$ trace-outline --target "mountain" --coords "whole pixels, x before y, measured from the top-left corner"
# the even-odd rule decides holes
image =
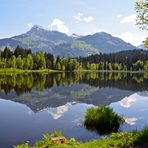
[[[73,57],[80,56],[88,56],[94,54],[99,54],[100,52],[105,53],[109,53],[116,52],[124,50],[136,49],[136,47],[130,44],[125,42],[122,40],[107,33],[103,32],[97,33],[93,35],[82,36],[75,34],[71,34],[73,35],[69,36],[63,33],[56,31],[51,31],[43,28],[43,27],[35,25],[27,32],[23,34],[16,36],[10,38],[0,39],[0,49],[2,49],[6,46],[13,47],[11,48],[15,49],[17,45],[28,49],[30,48],[34,52],[41,50],[52,53],[57,56],[57,55],[62,56],[69,56]]]
[[[129,43],[127,43],[121,39],[116,37],[113,37],[113,36],[109,34],[104,32],[99,32],[101,33],[96,33],[92,35],[88,35],[80,38],[79,39],[86,42],[86,43],[91,45],[95,48],[101,49],[100,50],[100,52],[103,53],[110,53],[117,52],[125,50],[130,50],[135,49],[137,48]]]
[[[77,39],[83,36],[73,33],[71,36],[73,38]]]
[[[146,46],[145,48],[143,44],[142,44],[138,46],[137,47],[137,48],[145,50],[147,50]]]
[[[73,40],[72,39],[72,38],[68,36],[67,35],[57,31],[49,31],[39,26],[36,26],[32,27],[30,31],[29,31],[24,34],[12,37],[13,38],[1,39],[0,42],[0,47],[6,45],[8,45],[14,48],[18,45],[25,48],[31,48],[33,51],[34,52],[38,50],[42,50],[46,51],[51,52],[53,47],[59,44],[63,43],[67,43]]]
[[[53,50],[53,54],[57,56],[57,55],[61,55],[67,57],[73,57],[84,56],[84,57],[95,54],[99,54],[101,52],[99,52],[100,50],[93,47],[89,44],[86,43],[86,42],[79,40],[74,40],[70,43],[66,44],[67,43],[60,44],[54,47]]]
[[[47,30],[40,26],[35,25],[35,26],[31,28],[32,29],[24,34],[12,37],[12,38],[1,39],[0,42],[0,47],[2,48],[5,46],[11,46],[14,50],[18,44],[20,47],[28,48],[32,49],[33,52],[35,52],[39,50],[44,50],[44,51],[52,53],[57,56],[57,55],[62,56],[69,56],[73,57],[78,56],[87,56],[91,54],[95,54],[99,53],[99,50],[92,47],[83,41],[77,41],[78,35],[74,34],[73,36],[69,36],[63,33],[56,31],[51,31]]]

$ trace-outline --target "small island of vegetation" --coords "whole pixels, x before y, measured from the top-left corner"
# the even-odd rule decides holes
[[[121,125],[124,121],[124,118],[121,116],[120,116],[114,112],[112,108],[107,107],[103,105],[100,105],[100,106],[88,108],[86,111],[85,117],[85,121],[84,124],[87,129],[93,131],[95,131],[100,134],[107,134],[113,132],[117,132],[120,126],[120,123]]]

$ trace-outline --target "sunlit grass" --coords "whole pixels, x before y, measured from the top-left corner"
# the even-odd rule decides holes
[[[53,131],[53,133],[51,133],[50,137],[55,137],[62,136],[62,132],[58,130],[54,130],[56,131]]]
[[[113,147],[124,148],[134,147],[137,146],[137,143],[140,147],[140,144],[146,144],[144,143],[148,142],[148,129],[147,126],[144,130],[140,131],[123,132],[119,133],[112,133],[110,137],[105,137],[107,136],[102,137],[102,139],[98,140],[94,140],[87,142],[81,143],[83,142],[78,142],[73,138],[69,139],[71,140],[66,140],[64,143],[56,144],[52,142],[51,137],[52,136],[61,136],[61,134],[59,131],[55,131],[50,135],[47,134],[43,136],[42,140],[38,141],[32,146],[30,146],[28,142],[25,143],[21,145],[16,146],[13,148],[91,148],[89,147],[96,148],[109,148]]]
[[[13,74],[26,73],[33,73],[31,72],[40,73],[46,73],[57,72],[61,72],[61,71],[49,69],[45,69],[35,70],[25,70],[14,68],[0,68],[0,74],[7,74],[5,75]]]

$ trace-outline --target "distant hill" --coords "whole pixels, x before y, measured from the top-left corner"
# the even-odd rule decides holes
[[[145,48],[143,44],[142,44],[137,47],[137,48],[145,50],[147,50],[146,46]]]
[[[87,57],[82,57],[78,59],[82,62],[87,62],[89,61],[91,63],[108,62],[107,63],[109,62],[114,63],[120,63],[125,64],[129,67],[128,68],[133,66],[133,63],[135,63],[139,60],[144,61],[148,61],[148,51],[146,50],[138,49],[140,50],[132,50],[120,51],[120,52],[105,54],[107,53],[102,54],[98,54],[89,56]]]
[[[108,53],[119,52],[117,51],[136,49],[137,47],[125,42],[119,38],[113,36],[107,33],[103,32],[97,33],[93,35],[82,36],[75,34],[71,34],[73,35],[69,36],[63,33],[56,31],[50,31],[40,26],[35,25],[27,32],[23,34],[16,36],[10,38],[0,39],[0,47],[1,49],[5,47],[5,46],[9,46],[15,49],[17,45],[22,46],[20,47],[28,48],[32,49],[33,53],[39,50],[44,50],[42,51],[53,53],[54,55],[75,57],[78,56],[88,56],[93,54],[97,54],[101,52],[104,53]]]
[[[53,52],[54,55],[61,55],[67,57],[71,57],[86,56],[84,57],[95,54],[99,54],[101,52],[99,52],[100,50],[93,47],[89,44],[86,43],[86,42],[79,40],[73,40],[72,42],[67,44],[67,43],[60,44],[54,47],[52,52]]]
[[[80,38],[80,40],[82,40],[91,45],[95,48],[101,49],[100,50],[100,52],[103,53],[111,53],[120,51],[129,50],[130,50],[138,48],[129,43],[127,43],[121,39],[116,37],[113,37],[113,36],[109,34],[104,32],[99,32],[101,33],[96,33],[93,35],[83,36],[85,37]]]

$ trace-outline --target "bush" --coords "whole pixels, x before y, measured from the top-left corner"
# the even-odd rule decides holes
[[[14,146],[14,148],[30,148],[29,144],[27,143],[22,144],[17,146]]]
[[[62,132],[57,130],[56,130],[52,132],[50,136],[51,137],[55,137],[62,136]]]
[[[87,129],[90,130],[95,131],[100,134],[108,134],[112,132],[117,132],[120,126],[124,121],[123,117],[120,116],[116,114],[113,110],[113,109],[110,108],[103,105],[101,105],[97,107],[94,107],[87,109],[85,116],[85,120],[84,124]]]
[[[148,129],[147,126],[144,130],[140,131],[123,132],[119,133],[113,133],[109,136],[111,137],[104,136],[99,140],[94,140],[87,142],[84,143],[80,142],[81,143],[77,142],[74,138],[72,138],[65,143],[59,143],[61,144],[53,143],[51,140],[51,139],[50,135],[44,135],[42,139],[43,140],[38,141],[33,145],[35,146],[29,146],[28,142],[25,143],[21,145],[15,146],[13,147],[16,148],[91,148],[89,147],[96,148],[107,148],[111,147],[122,148],[129,148],[138,147],[136,148],[143,147],[148,147],[144,144],[147,144],[148,140]],[[57,136],[57,132],[55,132],[56,134]]]
[[[140,144],[143,143],[148,142],[148,127],[147,126],[141,131],[140,131],[138,135],[136,140],[135,141],[136,144]]]

